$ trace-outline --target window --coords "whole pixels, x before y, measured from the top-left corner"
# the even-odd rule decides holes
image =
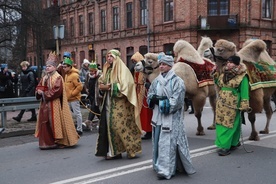
[[[70,27],[71,35],[70,33],[71,37],[74,37],[74,20],[72,16],[70,19]]]
[[[132,69],[133,65],[132,61],[131,60],[132,55],[134,54],[134,48],[132,47],[127,47],[126,50],[126,63],[128,68],[131,69]]]
[[[173,0],[164,0],[164,22],[171,21],[173,20],[173,6],[174,8]]]
[[[101,59],[102,57],[101,61],[102,59],[101,63],[102,61],[101,65],[103,68],[103,66],[106,62],[106,58],[107,50],[106,49],[102,49],[101,52]]]
[[[140,0],[140,24],[143,25],[147,25],[147,15],[148,17],[147,12],[147,0]]]
[[[127,18],[127,28],[132,28],[132,3],[128,3],[126,4]]]
[[[139,52],[143,55],[145,55],[148,51],[147,46],[145,45],[139,47]]]
[[[119,28],[119,8],[117,7],[113,7],[113,30],[118,30]]]
[[[169,44],[165,44],[163,45],[164,49],[163,49],[165,54],[168,55],[170,55],[174,57],[173,50],[174,43],[167,43]]]
[[[66,19],[62,19],[64,20],[62,21],[64,26],[64,38],[67,38],[68,37],[67,24],[67,20]]]
[[[94,34],[94,14],[93,13],[89,13],[88,16],[88,30],[89,28],[88,33],[90,34]]]
[[[228,15],[229,13],[229,0],[208,0],[208,15],[214,16],[219,15]]]
[[[101,32],[106,32],[106,10],[101,10]]]
[[[83,15],[80,15],[79,18],[79,36],[83,36],[84,32],[83,33],[84,28],[84,24]]]
[[[266,18],[271,19],[272,17],[272,0],[262,0],[262,18]]]

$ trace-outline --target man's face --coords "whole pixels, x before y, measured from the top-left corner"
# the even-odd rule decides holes
[[[23,66],[21,67],[23,71],[27,70],[27,66]]]
[[[172,67],[168,65],[162,62],[161,62],[159,66],[160,70],[161,73],[165,73],[169,71],[171,68]]]
[[[65,64],[61,67],[63,67],[63,69],[65,72],[66,74],[71,68],[71,67]]]
[[[55,69],[56,71],[56,67],[55,67],[51,65],[46,65],[46,73],[50,73],[54,71]]]

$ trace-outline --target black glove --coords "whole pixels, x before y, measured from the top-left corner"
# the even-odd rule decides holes
[[[153,95],[150,101],[149,107],[152,108],[155,106],[153,105],[159,105],[159,100],[164,100],[168,98],[165,96],[163,96]]]
[[[146,89],[149,89],[151,84],[152,83],[146,82],[144,85]]]

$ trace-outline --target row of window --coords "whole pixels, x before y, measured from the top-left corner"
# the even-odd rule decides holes
[[[229,14],[229,0],[208,0],[208,16],[221,16]],[[174,4],[173,0],[164,0],[164,22],[172,21],[174,14]],[[140,6],[139,13],[140,25],[147,25],[148,17],[147,0],[140,0]],[[112,31],[120,30],[120,10],[118,6],[112,7]],[[262,18],[267,18],[272,19],[272,0],[262,0]],[[133,4],[134,3],[130,2],[126,4],[126,28],[133,28]],[[106,19],[107,11],[106,9],[102,9],[99,16],[100,24],[100,32],[107,32],[107,24]],[[88,13],[88,34],[90,35],[95,34],[94,29],[95,29],[94,24],[95,16],[93,12]],[[84,22],[84,16],[79,14],[78,21],[78,27],[79,31],[78,36],[84,36],[85,25]],[[70,35],[68,35],[66,28],[65,36],[75,37],[75,26],[74,17],[69,18],[69,27]],[[64,19],[63,24],[67,27],[66,19]]]
[[[148,19],[147,0],[140,0],[140,10],[139,14],[140,24],[141,26],[146,25],[147,25]],[[164,20],[165,22],[174,20],[173,19],[173,0],[164,0]],[[112,8],[112,29],[113,31],[120,30],[120,10],[118,6],[116,6]],[[126,4],[126,28],[133,28],[133,4],[134,3],[130,2]],[[103,8],[100,12],[99,18],[100,22],[100,32],[106,32],[107,30],[107,24],[106,20],[107,10]],[[87,17],[88,21],[88,34],[94,34],[94,26],[95,22],[94,21],[96,17],[95,16],[93,12],[89,12]],[[78,27],[79,31],[78,36],[84,36],[85,25],[84,22],[84,17],[83,15],[79,15],[78,20]],[[69,22],[69,26],[70,36],[66,31],[65,36],[75,37],[75,26],[74,17],[70,17]],[[63,23],[67,28],[67,19],[63,19]]]

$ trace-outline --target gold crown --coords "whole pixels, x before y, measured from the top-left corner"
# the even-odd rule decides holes
[[[55,55],[55,51],[51,52],[50,51],[47,61],[52,61],[57,62],[58,59],[56,53]]]

